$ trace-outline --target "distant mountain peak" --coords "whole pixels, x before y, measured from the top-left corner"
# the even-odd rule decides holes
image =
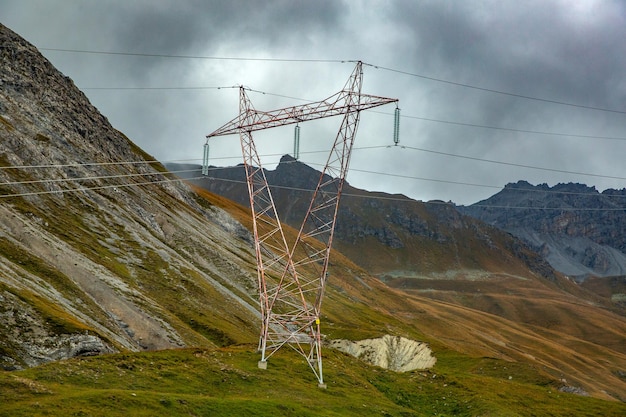
[[[280,163],[290,163],[297,162],[297,159],[296,159],[292,156],[288,154],[286,154],[282,156],[280,160]]]
[[[510,189],[531,189],[535,188],[535,186],[524,180],[519,180],[518,182],[514,183],[507,183],[504,188],[505,190]],[[546,183],[541,185],[546,185],[547,187]]]
[[[543,191],[566,192],[575,192],[598,193],[597,189],[593,186],[589,186],[585,184],[569,182],[570,183],[559,183],[551,187],[546,183],[534,185],[524,180],[520,180],[514,183],[507,183],[502,191],[503,192],[514,191],[516,192],[520,190],[527,191]]]

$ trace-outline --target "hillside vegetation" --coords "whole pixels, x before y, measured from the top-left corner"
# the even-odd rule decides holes
[[[300,357],[289,350],[279,353],[264,372],[256,367],[257,357],[251,345],[216,349],[187,349],[144,353],[108,355],[92,358],[80,358],[49,364],[17,373],[0,373],[1,416],[67,415],[86,416],[204,416],[209,415],[232,416],[250,415],[261,416],[355,416],[372,415],[395,416],[603,416],[607,417],[624,415],[626,404],[601,400],[559,391],[552,381],[535,368],[522,363],[514,363],[488,358],[473,358],[451,352],[439,352],[442,364],[429,371],[398,373],[368,366],[346,355],[329,351],[325,358],[328,388],[324,390],[316,387]]]

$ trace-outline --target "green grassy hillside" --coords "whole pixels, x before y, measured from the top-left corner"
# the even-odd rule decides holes
[[[327,350],[325,359],[326,389],[317,388],[314,379],[298,355],[289,350],[279,353],[265,371],[257,368],[257,356],[252,346],[239,346],[212,350],[196,349],[172,350],[147,353],[105,355],[100,357],[73,359],[18,372],[0,373],[0,415],[13,417],[57,415],[78,416],[212,416],[362,416],[367,415],[400,416],[623,416],[626,411],[626,404],[560,392],[552,381],[534,367],[487,358],[474,358],[447,351],[439,352],[440,360],[433,370],[397,373],[366,365],[346,355]]]

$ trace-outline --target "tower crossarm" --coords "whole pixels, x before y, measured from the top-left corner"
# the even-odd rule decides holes
[[[206,138],[236,134],[242,131],[250,132],[312,120],[358,112],[398,101],[398,99],[388,98],[365,94],[361,94],[349,100],[349,96],[355,94],[348,91],[342,91],[326,99],[321,101],[269,111],[261,111],[254,109],[249,109],[250,114],[241,114],[215,131],[206,136]]]

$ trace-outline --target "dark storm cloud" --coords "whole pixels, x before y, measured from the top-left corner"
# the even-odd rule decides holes
[[[62,2],[43,1],[26,4],[19,2],[10,5],[6,15],[12,16],[15,22],[29,28],[29,33],[16,29],[39,47],[45,47],[146,54],[242,57],[272,57],[278,55],[309,59],[325,41],[325,36],[336,28],[342,3],[335,1],[312,2],[274,1],[255,2],[233,1],[177,1],[87,2],[66,0]],[[217,123],[230,119],[237,106],[226,109],[223,104],[207,100],[209,93],[172,91],[166,95],[162,93],[88,90],[92,87],[149,87],[226,86],[251,82],[253,74],[263,70],[257,64],[158,57],[69,54],[51,51],[45,52],[63,72],[72,77],[80,88],[84,88],[97,106],[120,128],[149,152],[162,159],[196,156],[189,152],[185,155],[176,152],[182,148],[170,145],[181,140],[188,143],[187,149],[200,149],[204,135],[214,128],[207,121],[207,115],[214,115]],[[254,87],[272,90],[271,83],[284,83],[284,75],[275,71],[262,78],[265,83]],[[249,66],[249,75],[239,75]],[[36,8],[40,13],[31,13]]]
[[[434,77],[517,94],[596,107],[624,109],[626,104],[623,77],[626,55],[624,5],[618,2],[541,2],[405,2],[390,12],[390,17],[409,33],[407,41],[415,46],[398,66],[406,70]],[[424,99],[428,104],[421,107],[422,116],[483,125],[533,130],[624,136],[624,115],[586,110],[534,101],[435,83],[423,83]],[[612,154],[593,152],[608,145],[623,151],[622,143],[586,142],[565,137],[557,139],[545,136],[512,134],[475,129],[458,129],[432,124],[419,139],[427,147],[443,151],[580,172],[593,172],[620,175],[614,168],[620,166],[618,152]],[[500,172],[503,179],[509,180],[505,173],[509,170],[482,163],[469,163],[461,160],[446,165],[456,179],[477,173],[475,179],[494,184],[492,172]],[[521,173],[516,174],[553,183],[557,176],[541,171],[528,171]],[[439,157],[426,158],[422,167],[433,161],[432,172],[441,161]],[[595,180],[579,176],[581,182]],[[614,181],[606,186],[621,186]],[[580,154],[588,155],[581,162]],[[440,189],[440,184],[430,184]]]
[[[626,137],[626,116],[622,113],[600,111],[495,93],[410,75],[414,74],[503,92],[592,107],[626,110],[626,3],[617,0],[467,1],[172,1],[2,1],[0,13],[5,24],[39,47],[169,55],[342,60],[360,59],[375,66],[365,66],[364,92],[401,99],[401,147],[355,150],[349,181],[354,185],[374,190],[404,193],[418,199],[440,199],[469,204],[494,193],[497,189],[466,184],[498,186],[524,179],[533,183],[582,182],[602,188],[624,188],[623,158],[626,141],[537,134],[467,126],[472,125],[595,136]],[[237,90],[184,90],[152,91],[89,90],[88,87],[176,87],[245,85],[270,93],[314,100],[322,99],[340,89],[355,64],[216,60],[76,54],[43,51],[53,63],[78,84],[109,119],[143,148],[162,160],[198,158],[205,135],[237,114]],[[363,113],[356,147],[391,145],[391,108],[381,108],[379,113]],[[323,138],[335,136],[335,124],[303,125],[303,152],[327,148]],[[290,132],[276,132],[262,142],[269,153],[291,152]],[[251,93],[256,108],[267,109],[302,103],[281,97]],[[239,152],[236,137],[214,142],[216,154],[235,156]],[[533,169],[519,165],[620,177],[615,179]],[[365,173],[357,170],[389,173],[420,178],[410,180]],[[305,159],[319,163],[317,154],[307,154]]]
[[[601,96],[611,92],[605,88],[624,65],[626,46],[624,42],[624,2],[602,2],[608,6],[576,11],[573,5],[585,2],[504,2],[404,2],[403,6],[394,8],[395,14],[391,17],[398,24],[410,28],[416,47],[411,59],[421,70],[433,72],[441,76],[476,84],[487,84],[492,88],[516,88],[520,94],[549,96],[561,90],[568,91],[560,100],[571,94],[581,96],[572,98],[587,100],[588,93]]]
[[[302,42],[303,47],[307,47],[307,40],[338,26],[337,23],[342,3],[337,1],[299,2],[280,0],[258,2],[242,1],[172,1],[150,2],[146,4],[131,2],[123,6],[123,17],[115,23],[113,44],[126,50],[147,51],[163,54],[182,54],[189,53],[196,56],[199,49],[210,51],[220,48],[225,43],[232,46],[232,56],[239,55],[236,48],[243,48],[247,54],[251,48],[283,48],[291,42]],[[307,51],[303,51],[303,56],[307,55]]]
[[[419,69],[440,77],[526,95],[550,97],[555,100],[568,100],[578,103],[610,107],[604,98],[612,96],[612,91],[624,65],[625,55],[623,6],[618,3],[604,12],[607,16],[599,16],[590,11],[578,17],[568,6],[542,1],[538,2],[489,2],[487,7],[477,7],[478,2],[454,2],[454,7],[408,2],[407,8],[394,17],[398,23],[410,27],[417,45],[412,61]]]
[[[146,53],[199,56],[236,57],[273,57],[277,55],[298,58],[310,58],[330,28],[337,26],[339,2],[334,1],[316,2],[297,2],[280,0],[263,2],[226,1],[216,2],[197,1],[193,2],[157,2],[154,8],[132,2],[124,6],[123,17],[106,31],[112,34],[107,50]],[[182,95],[174,91],[168,98],[154,100],[152,96],[141,95],[129,99],[126,107],[132,106],[132,111],[127,111],[119,118],[127,126],[144,126],[133,137],[162,159],[183,158],[197,155],[175,153],[180,150],[172,147],[172,138],[187,138],[188,148],[199,150],[205,135],[215,128],[215,123],[222,123],[234,117],[237,108],[231,99],[228,106],[198,94]],[[271,87],[286,83],[284,74],[279,71],[266,72],[268,67],[257,63],[194,60],[182,59],[133,57],[122,60],[110,85],[120,85],[120,81],[131,82],[135,86],[228,86],[243,84],[270,91],[287,91]],[[262,83],[254,85],[254,75],[261,77]],[[238,150],[234,140],[232,145],[225,152]],[[228,95],[236,100],[236,90]],[[190,124],[189,119],[195,120],[196,126]],[[206,119],[211,114],[211,123]]]

